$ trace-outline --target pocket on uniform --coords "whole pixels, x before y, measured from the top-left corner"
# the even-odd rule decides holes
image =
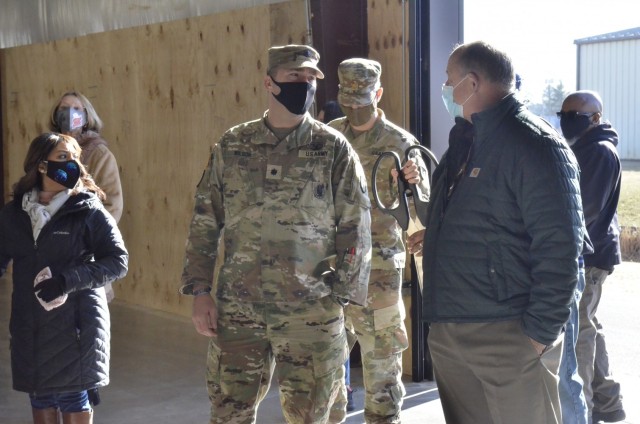
[[[226,164],[223,175],[225,203],[231,212],[236,212],[241,211],[246,208],[257,203],[256,184],[251,173],[249,159],[233,160]]]
[[[396,304],[388,307],[373,311],[374,337],[374,350],[373,354],[375,358],[384,358],[401,352],[408,348],[408,340],[406,330],[404,324],[405,315],[404,306],[401,304]]]
[[[331,319],[331,317],[341,317],[343,308],[328,295],[318,300],[325,310],[325,321],[327,318],[332,322],[324,329],[324,333],[329,335],[325,343],[319,344],[315,344],[318,348],[313,349],[312,355],[314,375],[316,378],[324,376],[330,373],[335,372],[337,368],[343,366],[349,355],[344,319]]]
[[[348,352],[346,336],[346,332],[343,331],[340,336],[327,343],[327,347],[321,351],[312,353],[314,376],[318,378],[334,372],[346,362],[348,356]]]
[[[295,206],[305,211],[314,217],[319,218],[323,217],[329,206],[332,201],[331,187],[325,181],[315,181],[312,179],[306,182],[306,183],[301,191],[300,196]]]

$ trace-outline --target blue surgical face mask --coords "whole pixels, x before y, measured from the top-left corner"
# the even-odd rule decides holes
[[[443,84],[442,89],[442,95],[443,101],[447,110],[451,117],[455,120],[456,117],[464,118],[463,111],[463,107],[466,102],[472,97],[475,92],[468,97],[463,104],[459,104],[454,101],[454,91],[468,76],[467,74],[460,82],[454,86],[450,86]]]

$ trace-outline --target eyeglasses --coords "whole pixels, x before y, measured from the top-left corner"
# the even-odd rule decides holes
[[[589,112],[568,111],[561,111],[556,113],[557,117],[562,119],[563,117],[569,119],[574,119],[578,117],[579,116],[584,116],[591,117],[598,113],[599,112],[587,113]]]

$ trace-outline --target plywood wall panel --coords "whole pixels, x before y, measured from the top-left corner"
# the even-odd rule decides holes
[[[384,91],[380,106],[385,112],[387,118],[398,125],[408,130],[409,120],[408,112],[409,98],[409,76],[408,72],[409,66],[408,42],[403,39],[403,29],[407,40],[409,35],[408,17],[408,1],[400,0],[368,0],[368,7],[367,14],[368,18],[369,58],[379,61],[382,67],[382,74],[381,79]]]
[[[384,91],[380,106],[385,112],[387,119],[409,131],[409,58],[408,43],[409,29],[408,12],[409,8],[408,1],[402,0],[368,0],[368,19],[369,57],[380,62],[382,67],[382,73],[381,80]],[[403,373],[411,375],[412,367],[411,347],[402,353],[403,359]],[[405,302],[408,313],[405,323],[411,341],[411,321],[410,298],[404,297]],[[408,266],[405,270],[405,279],[410,280],[412,275]],[[410,263],[409,257],[406,264]]]
[[[120,224],[130,255],[129,275],[115,286],[117,298],[122,301],[184,315],[190,315],[191,300],[177,294],[195,187],[207,162],[210,148],[228,127],[261,116],[266,107],[265,91],[262,84],[267,64],[266,49],[273,44],[308,42],[306,6],[303,0],[293,0],[288,2],[227,12],[220,14],[97,34],[71,39],[4,50],[2,75],[5,170],[5,193],[22,174],[22,161],[30,141],[47,128],[48,114],[53,103],[65,90],[76,89],[88,96],[105,123],[103,133],[118,161],[123,185],[125,208]]]

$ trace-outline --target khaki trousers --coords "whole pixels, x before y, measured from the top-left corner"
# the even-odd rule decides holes
[[[576,350],[578,362],[578,371],[584,383],[583,388],[590,416],[593,411],[601,413],[609,413],[623,409],[620,384],[613,379],[609,366],[608,354],[603,329],[596,316],[597,310],[601,299],[604,281],[610,275],[608,271],[593,267],[586,267],[586,284],[579,308],[579,335]]]
[[[539,424],[562,424],[561,411],[558,390],[558,372],[562,351],[562,336],[539,357],[527,335],[522,330],[519,320],[484,323],[431,323],[428,342],[433,361],[434,371],[446,422],[452,424],[512,424],[516,423]]]

